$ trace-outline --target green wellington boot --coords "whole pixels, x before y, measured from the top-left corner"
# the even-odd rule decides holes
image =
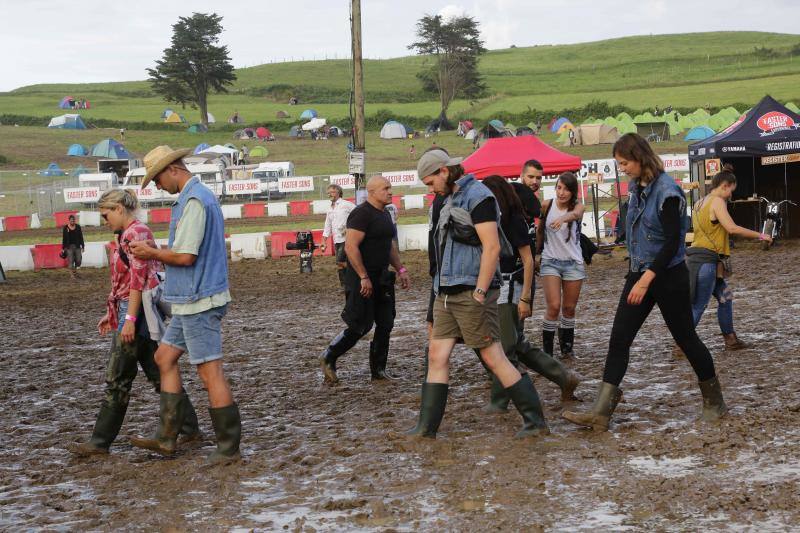
[[[199,428],[199,423],[196,412],[187,394],[184,391],[185,401],[185,415],[183,423],[179,432],[179,442],[182,444],[186,444],[202,440],[203,435]]]
[[[611,416],[622,398],[622,390],[611,384],[604,382],[600,385],[597,397],[593,406],[589,412],[581,413],[570,411],[564,411],[561,416],[569,421],[582,426],[591,428],[595,431],[607,431],[609,426]]]
[[[228,406],[220,408],[209,408],[209,413],[217,440],[217,449],[208,456],[208,463],[221,464],[238,460],[241,458],[239,449],[241,436],[241,422],[238,404],[234,403]]]
[[[159,426],[154,437],[149,439],[142,437],[131,437],[130,442],[134,446],[154,451],[163,455],[174,455],[176,448],[178,435],[186,415],[186,393],[170,393],[162,391],[160,397]]]
[[[440,383],[431,383],[425,382],[422,386],[422,393],[420,413],[417,425],[405,433],[409,435],[430,438],[435,438],[439,427],[443,417],[446,405],[449,385]]]
[[[485,412],[492,414],[503,414],[508,412],[508,405],[511,400],[502,384],[496,376],[493,376],[490,392],[490,402],[484,409]]]
[[[723,398],[720,384],[717,375],[715,377],[699,383],[700,388],[703,398],[703,409],[701,419],[704,421],[715,421],[725,415],[728,410]]]
[[[506,389],[508,395],[514,403],[515,407],[523,418],[523,427],[516,435],[517,438],[530,436],[540,436],[549,434],[550,432],[544,417],[541,403],[538,395],[528,374],[524,373],[519,381]]]
[[[105,400],[102,404],[96,420],[92,435],[89,441],[85,443],[79,443],[69,446],[69,450],[77,456],[86,457],[94,455],[105,455],[109,453],[109,448],[116,438],[119,432],[127,410],[127,406],[109,405]]]
[[[525,350],[518,352],[519,359],[525,366],[559,386],[561,390],[561,401],[566,403],[578,400],[574,393],[578,385],[581,383],[582,379],[577,373],[569,369],[557,359],[549,355],[540,349],[529,345]]]

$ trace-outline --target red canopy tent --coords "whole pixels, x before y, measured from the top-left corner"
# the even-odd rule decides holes
[[[558,174],[567,171],[578,171],[581,167],[581,159],[577,156],[566,154],[548,145],[535,136],[524,136],[520,137],[491,138],[479,149],[464,160],[462,164],[466,172],[474,174],[479,180],[492,175],[498,175],[509,178],[519,176],[525,162],[532,159],[538,160],[543,166],[543,174],[548,175]]]

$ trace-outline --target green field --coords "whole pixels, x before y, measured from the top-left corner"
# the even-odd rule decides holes
[[[559,111],[600,101],[642,110],[658,105],[693,108],[708,104],[717,108],[736,103],[752,104],[768,93],[782,101],[800,101],[800,35],[747,32],[718,32],[710,33],[630,37],[591,43],[492,50],[479,63],[489,89],[487,97],[476,102],[455,101],[449,115],[486,120],[500,113],[519,113],[531,109]],[[260,65],[237,70],[238,79],[230,94],[210,96],[209,110],[221,121],[237,110],[249,124],[271,123],[287,129],[305,107],[314,107],[323,116],[342,121],[348,115],[347,96],[350,85],[350,64],[345,59]],[[47,117],[60,113],[56,103],[66,94],[91,100],[94,108],[80,112],[87,121],[98,118],[121,121],[160,122],[160,114],[168,104],[152,94],[146,81],[112,83],[35,85],[0,94],[0,113]],[[435,96],[422,93],[415,77],[424,59],[418,56],[365,62],[367,116],[385,108],[398,115],[425,117],[437,115],[438,107]],[[296,92],[313,96],[296,107],[263,95],[273,85],[285,85]],[[191,123],[199,119],[199,111],[188,109],[181,111]],[[284,121],[274,119],[278,110],[288,111],[294,118]]]

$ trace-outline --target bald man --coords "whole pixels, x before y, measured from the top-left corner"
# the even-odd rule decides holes
[[[325,383],[331,385],[338,383],[336,368],[337,359],[351,348],[376,325],[370,348],[370,368],[372,380],[385,380],[393,378],[386,371],[390,336],[395,316],[395,281],[398,276],[402,287],[407,290],[409,283],[408,274],[400,259],[398,249],[392,238],[396,235],[396,229],[385,207],[392,202],[391,182],[380,176],[374,176],[367,183],[368,200],[355,208],[348,217],[345,244],[347,263],[345,275],[345,290],[346,304],[341,316],[347,327],[330,344],[322,355],[321,362]],[[391,264],[395,272],[388,270]]]

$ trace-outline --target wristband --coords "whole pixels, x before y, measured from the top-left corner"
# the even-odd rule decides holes
[[[135,323],[137,319],[135,316],[130,315],[126,314],[125,316],[125,320],[128,321],[132,321],[130,322]]]
[[[768,236],[767,234],[763,233],[762,232],[759,236],[759,240],[762,241],[767,240]]]
[[[369,276],[364,276],[360,278],[363,282],[363,280],[368,280],[369,278]]]
[[[407,271],[406,267],[402,266],[398,271],[399,274],[402,274],[407,272]]]
[[[531,300],[527,299],[521,297],[519,300],[524,303],[531,305]]]

